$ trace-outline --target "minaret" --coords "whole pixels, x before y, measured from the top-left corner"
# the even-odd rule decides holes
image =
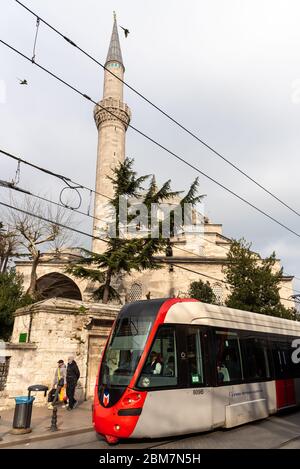
[[[96,176],[96,192],[104,195],[95,194],[94,218],[93,236],[105,236],[105,231],[107,227],[107,223],[96,219],[108,220],[108,197],[112,197],[113,193],[112,183],[108,178],[112,173],[112,169],[120,162],[124,161],[125,157],[125,140],[126,132],[131,116],[131,112],[128,106],[123,101],[123,83],[105,69],[104,74],[103,98],[99,103],[100,106],[96,106],[94,110],[94,116],[98,132],[98,142]],[[119,39],[116,17],[114,12],[114,20],[112,34],[105,64],[105,67],[109,70],[117,77],[123,80],[125,69],[123,62]],[[93,239],[92,252],[103,252],[106,246],[104,242]]]

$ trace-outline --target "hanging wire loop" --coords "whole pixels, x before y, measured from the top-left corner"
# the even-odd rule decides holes
[[[35,63],[36,51],[36,47],[38,34],[39,30],[40,23],[40,19],[41,18],[37,17],[36,24],[36,30],[34,42],[33,48],[33,52],[32,59],[31,58],[32,63]]]

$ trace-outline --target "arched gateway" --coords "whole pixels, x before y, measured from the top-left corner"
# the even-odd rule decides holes
[[[57,272],[52,272],[41,277],[37,281],[37,289],[39,294],[43,299],[47,299],[56,297],[72,299],[77,300],[82,300],[82,296],[80,291],[78,287],[74,281],[65,275]]]

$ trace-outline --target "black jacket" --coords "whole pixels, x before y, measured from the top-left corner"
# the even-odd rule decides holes
[[[68,364],[67,369],[66,381],[69,382],[77,382],[80,376],[80,373],[77,365],[75,361],[74,361],[70,364]]]

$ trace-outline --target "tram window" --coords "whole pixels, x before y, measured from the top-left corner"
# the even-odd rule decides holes
[[[203,384],[203,368],[201,347],[200,330],[197,328],[188,328],[187,333],[187,358],[188,366],[189,386],[195,386]]]
[[[268,353],[267,344],[265,340],[261,338],[256,338],[250,337],[243,340],[245,360],[245,368],[246,378],[251,380],[260,379],[266,379],[270,378],[270,371]]]
[[[176,352],[175,329],[172,327],[162,327],[158,332],[144,366],[138,381],[138,386],[142,388],[151,388],[155,387],[159,388],[164,387],[172,387],[177,385],[177,357]]]
[[[300,364],[294,363],[292,359],[292,355],[295,349],[292,347],[293,337],[287,337],[278,341],[273,341],[273,354],[275,370],[275,377],[280,379],[285,378],[295,378],[300,377]]]
[[[128,385],[134,373],[148,337],[152,324],[152,318],[131,316],[119,319],[116,324],[102,362],[100,373],[99,382],[108,386],[124,386]]]
[[[275,370],[275,378],[280,379],[289,377],[291,375],[292,369],[291,357],[290,348],[287,341],[283,340],[277,341],[272,341],[272,348],[273,358]]]
[[[216,343],[216,351],[217,381],[219,385],[226,384],[226,383],[242,381],[243,379],[243,372],[241,360],[241,356],[239,339],[236,333],[230,332],[220,331],[216,331],[215,335]]]

